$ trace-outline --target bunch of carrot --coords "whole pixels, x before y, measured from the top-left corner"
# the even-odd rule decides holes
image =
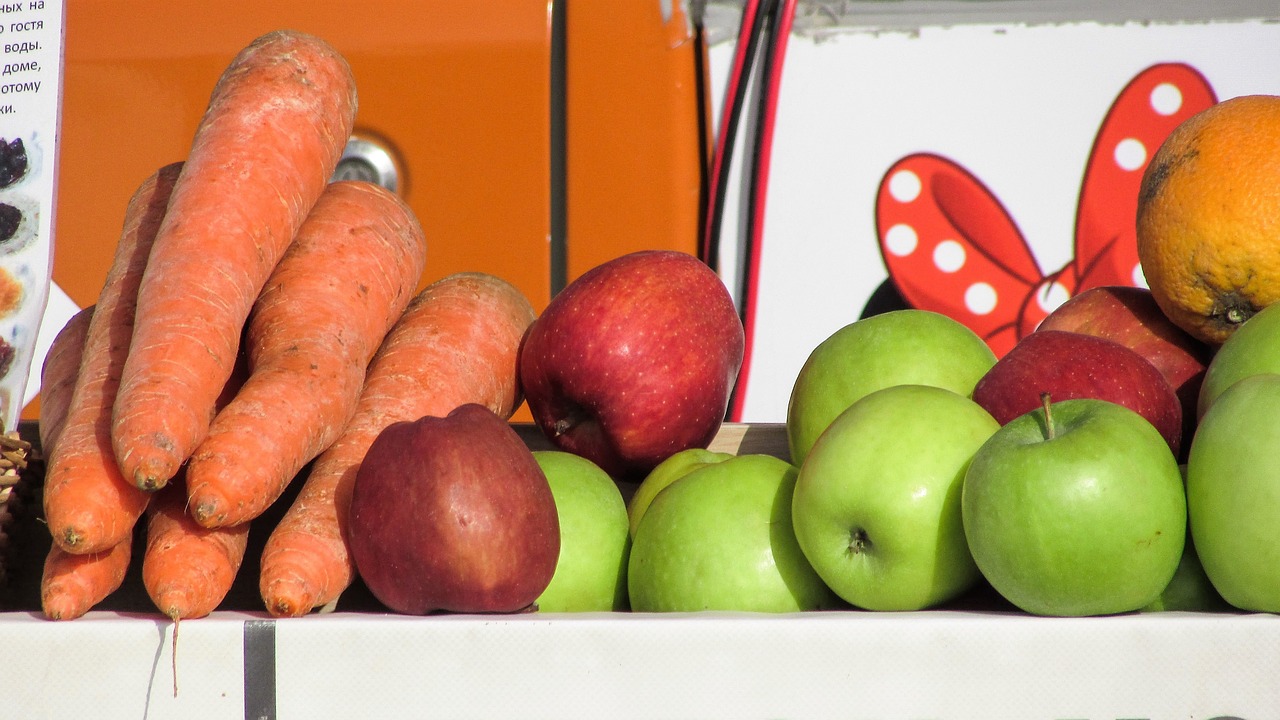
[[[175,620],[204,616],[221,604],[242,565],[249,527],[311,465],[298,497],[268,540],[259,577],[265,605],[275,615],[300,615],[333,601],[354,579],[343,536],[351,481],[373,437],[392,422],[448,412],[461,403],[479,402],[508,417],[520,401],[515,368],[519,342],[535,315],[527,299],[503,280],[477,272],[449,276],[414,295],[425,266],[426,240],[409,206],[377,185],[355,181],[329,182],[355,121],[356,93],[350,69],[343,57],[318,37],[278,30],[254,41],[236,56],[217,84],[185,161],[162,168],[144,182],[130,201],[111,270],[95,305],[79,314],[53,342],[42,372],[41,437],[47,461],[43,508],[53,541],[42,579],[42,609],[52,620],[79,617],[120,587],[135,551],[141,551],[143,584],[158,609]],[[134,546],[135,529],[146,534],[145,545]]]

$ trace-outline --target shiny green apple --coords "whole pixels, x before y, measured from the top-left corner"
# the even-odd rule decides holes
[[[644,479],[636,489],[627,507],[631,536],[633,537],[643,515],[657,494],[677,479],[700,467],[734,458],[734,454],[714,451],[702,448],[689,448],[671,455],[656,466]]]
[[[814,571],[797,545],[791,522],[791,501],[797,475],[794,466],[773,456],[749,454],[707,465],[682,476],[655,496],[638,526],[631,550],[628,579],[631,608],[637,612],[722,610],[727,611],[792,612],[841,606],[839,602]]]
[[[1192,537],[1203,569],[1223,599],[1235,607],[1249,611],[1280,612],[1280,465],[1276,460],[1276,448],[1280,446],[1280,375],[1266,373],[1248,376],[1229,386],[1215,401],[1200,422],[1187,459],[1187,503]],[[1246,322],[1237,333],[1261,316],[1261,312]]]
[[[543,450],[532,453],[546,476],[556,503],[561,535],[560,551],[552,580],[536,601],[540,612],[610,611],[627,609],[626,573],[630,546],[626,508],[618,484],[595,463],[583,457],[563,451]]]
[[[992,587],[1014,605],[1032,614],[1062,616],[1106,615],[1138,610],[1154,602],[1169,584],[1182,557],[1187,525],[1186,496],[1176,458],[1158,431],[1143,417],[1123,406],[1099,399],[1085,398],[1049,403],[1014,419],[994,434],[976,454],[964,480],[962,509],[965,533],[974,559]]]
[[[792,509],[794,529],[801,547],[820,577],[848,603],[870,610],[917,610],[941,604],[972,587],[981,578],[967,548],[961,518],[960,499],[965,471],[976,450],[1000,427],[991,415],[970,399],[950,390],[925,385],[897,385],[867,394],[839,415],[817,440],[800,469]]]
[[[894,385],[911,384],[938,386],[968,397],[978,381],[997,361],[994,353],[981,338],[966,326],[942,314],[918,309],[904,309],[860,319],[839,329],[812,350],[795,380],[787,409],[786,423],[791,459],[797,465],[801,464],[818,437],[837,416],[863,395]]]

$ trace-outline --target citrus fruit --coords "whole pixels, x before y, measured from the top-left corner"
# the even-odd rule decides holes
[[[1252,315],[1280,298],[1280,96],[1254,95],[1224,100],[1181,123],[1164,141],[1143,175],[1139,196],[1137,219],[1138,253],[1145,279],[1161,309],[1179,326],[1203,341],[1219,345]]]

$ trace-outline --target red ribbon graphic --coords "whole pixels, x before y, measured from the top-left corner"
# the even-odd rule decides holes
[[[1139,73],[1119,94],[1099,128],[1085,170],[1077,208],[1073,259],[1055,273],[1043,273],[1016,223],[996,197],[979,179],[953,160],[924,152],[903,157],[884,174],[876,198],[876,219],[880,250],[891,280],[908,305],[945,314],[972,328],[1001,356],[1041,322],[1047,314],[1073,294],[1099,285],[1143,285],[1136,247],[1135,220],[1140,179],[1152,155],[1176,125],[1216,102],[1215,92],[1200,73],[1184,63],[1157,64]]]

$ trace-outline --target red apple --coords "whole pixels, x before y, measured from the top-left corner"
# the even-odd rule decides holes
[[[1149,289],[1126,286],[1103,286],[1089,289],[1071,298],[1055,310],[1040,324],[1039,329],[1077,332],[1112,340],[1130,348],[1156,366],[1174,388],[1182,404],[1184,438],[1191,437],[1197,417],[1196,403],[1214,348],[1187,333],[1169,319],[1159,307]]]
[[[1117,342],[1081,333],[1040,329],[1024,337],[979,380],[973,392],[973,400],[983,407],[1002,425],[1042,405],[1042,395],[1047,392],[1054,402],[1078,398],[1096,398],[1122,405],[1140,414],[1160,432],[1175,455],[1180,454],[1182,433],[1182,405],[1173,387],[1155,366],[1133,350]]]
[[[704,263],[687,253],[648,249],[617,257],[586,272],[557,294],[527,332],[519,357],[519,376],[533,419],[557,448],[589,458],[617,479],[638,481],[664,459],[684,449],[707,446],[721,426],[743,360],[744,329],[734,303],[721,279]]]
[[[445,416],[393,423],[381,432],[369,448],[354,480],[346,533],[354,565],[372,594],[392,611],[407,614],[423,614],[434,611],[474,612],[514,612],[530,607],[551,582],[561,546],[557,510],[551,488],[534,455],[509,424],[484,406],[468,403]]]

